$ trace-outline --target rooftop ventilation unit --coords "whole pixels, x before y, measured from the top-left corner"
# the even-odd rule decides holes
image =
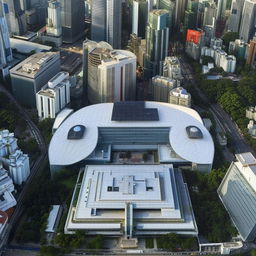
[[[203,138],[203,136],[202,132],[198,127],[194,126],[187,126],[186,129],[187,134],[190,139],[198,139]]]

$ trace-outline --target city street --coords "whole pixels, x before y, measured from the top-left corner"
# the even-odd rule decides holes
[[[8,224],[7,229],[3,238],[1,242],[1,247],[5,245],[8,241],[9,235],[12,229],[18,220],[22,213],[23,209],[23,204],[25,197],[29,190],[30,186],[33,182],[34,178],[39,172],[42,168],[46,162],[47,158],[47,147],[42,136],[40,131],[38,128],[31,119],[30,117],[24,108],[20,105],[9,91],[1,84],[0,85],[0,92],[3,92],[10,100],[13,104],[15,104],[20,113],[23,117],[27,124],[30,131],[32,135],[36,140],[41,152],[40,156],[38,158],[35,162],[30,171],[30,175],[27,180],[17,200],[17,205],[15,206],[15,210]]]
[[[215,120],[221,127],[224,131],[226,133],[230,135],[233,141],[233,145],[235,153],[251,152],[256,156],[255,152],[252,149],[247,143],[244,138],[242,134],[240,132],[237,126],[231,119],[229,115],[217,104],[211,104],[209,111],[213,114]],[[195,89],[196,89],[197,93],[202,100],[203,101],[209,103],[209,101],[205,94],[201,91],[194,80],[193,71],[190,65],[187,60],[184,56],[183,56],[179,58],[180,60],[181,65],[184,78],[192,84]]]

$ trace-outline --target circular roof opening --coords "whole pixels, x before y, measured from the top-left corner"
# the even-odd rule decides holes
[[[83,138],[85,130],[85,126],[81,125],[78,125],[74,126],[69,130],[67,138],[69,140],[78,140]]]

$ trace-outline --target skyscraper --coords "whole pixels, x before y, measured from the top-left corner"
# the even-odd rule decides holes
[[[63,42],[68,43],[72,43],[81,38],[84,34],[84,30],[85,10],[85,4],[83,0],[60,0],[61,6],[61,14],[62,30]]]
[[[243,8],[245,0],[233,0],[231,6],[231,14],[229,18],[228,25],[228,29],[233,32],[238,32],[239,30],[241,19]]]
[[[61,21],[61,9],[60,4],[59,2],[55,0],[52,0],[48,2],[48,14],[46,30],[48,35],[56,36],[57,37],[61,36],[62,32]]]
[[[98,43],[89,41],[84,44],[85,52],[85,62],[84,64],[87,70],[85,73],[87,77],[88,96],[89,102],[95,104],[95,103],[112,102],[130,100],[134,100],[136,92],[136,56],[131,52],[123,50],[112,50],[108,44],[104,46],[104,42]]]
[[[225,15],[227,0],[218,0],[217,9],[217,20],[225,20]]]
[[[185,12],[184,22],[184,26],[185,32],[188,29],[196,29],[197,27],[197,19],[199,3],[197,0],[188,0],[187,8]]]
[[[169,33],[168,20],[169,16],[168,15],[168,11],[161,9],[157,10],[154,10],[149,13],[149,19],[148,24],[146,28],[146,68],[147,76],[153,76],[160,72],[162,64],[164,60],[168,53]]]
[[[101,41],[105,41],[112,45],[112,47],[117,49],[121,48],[121,27],[122,5],[122,1],[118,0],[98,0],[96,1],[92,1],[91,16],[92,14],[91,33],[91,39],[98,42]]]
[[[24,35],[27,31],[27,27],[26,20],[25,12],[21,9],[20,2],[20,0],[5,0],[5,4],[4,2],[5,7],[6,17],[8,22],[9,30],[10,34],[20,35]]]
[[[255,24],[256,6],[256,0],[245,0],[244,6],[243,9],[241,21],[239,34],[240,38],[247,42],[251,39],[252,39],[254,35],[256,30],[255,28]]]
[[[158,0],[157,5],[157,9],[164,9],[168,11],[169,12],[168,16],[169,14],[169,22],[168,20],[170,30],[171,30],[174,24],[175,14],[175,2],[171,0]]]
[[[180,26],[181,22],[182,23],[184,19],[185,10],[186,6],[186,0],[178,0],[174,3],[176,3],[175,8],[175,24],[176,26]]]
[[[0,2],[0,64],[1,66],[5,66],[7,63],[8,62],[12,61],[13,57],[12,56],[12,51],[10,45],[9,33],[7,24],[4,11],[3,8],[3,4],[4,3]]]
[[[148,16],[148,4],[147,0],[133,0],[132,23],[132,33],[133,33],[140,37],[145,38],[145,32]]]

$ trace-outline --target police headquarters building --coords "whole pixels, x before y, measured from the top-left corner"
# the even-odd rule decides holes
[[[167,103],[149,102],[119,102],[92,105],[79,110],[68,117],[55,132],[49,147],[49,156],[52,172],[56,171],[62,167],[79,163],[85,167],[79,173],[65,227],[65,233],[71,233],[77,230],[86,230],[86,234],[98,234],[130,237],[144,235],[154,235],[172,232],[187,235],[197,235],[198,232],[188,191],[187,186],[183,179],[181,168],[206,172],[211,171],[214,153],[214,145],[210,134],[204,126],[201,118],[197,112],[192,109]]]

